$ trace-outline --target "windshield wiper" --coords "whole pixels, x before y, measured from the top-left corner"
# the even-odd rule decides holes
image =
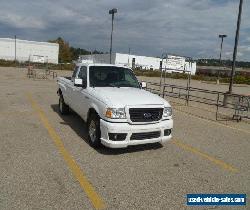
[[[119,88],[121,87],[113,84],[107,84],[107,86],[111,87],[115,87]]]
[[[120,87],[134,87],[134,86],[127,84],[120,84]]]

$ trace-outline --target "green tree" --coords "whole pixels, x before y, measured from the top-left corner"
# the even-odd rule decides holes
[[[49,42],[54,43],[58,43],[59,45],[59,63],[69,63],[73,61],[71,60],[76,60],[78,59],[80,55],[86,55],[91,54],[91,51],[86,50],[86,49],[79,48],[75,48],[69,45],[70,44],[63,39],[64,38],[58,37],[57,39],[53,40],[49,40]],[[92,52],[94,54],[103,54],[103,52],[95,50],[95,51]]]
[[[77,60],[78,59],[80,55],[86,55],[91,54],[91,52],[84,49],[78,48],[70,47],[71,55],[72,53],[72,58],[73,60]]]
[[[49,40],[49,42],[54,43],[58,43],[59,45],[59,63],[68,63],[72,61],[72,53],[70,49],[69,43],[63,40],[63,38],[59,37],[55,40]]]

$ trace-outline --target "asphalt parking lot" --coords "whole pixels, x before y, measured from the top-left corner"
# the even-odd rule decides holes
[[[243,122],[238,123],[234,122],[223,123],[199,117],[194,112],[207,114],[205,110],[188,109],[173,104],[174,112],[174,136],[172,141],[165,144],[142,145],[123,149],[113,149],[101,148],[97,150],[90,147],[86,140],[86,132],[83,121],[74,113],[62,117],[58,112],[58,96],[56,95],[57,87],[55,80],[34,80],[26,77],[26,69],[0,68],[0,169],[0,209],[125,209],[195,209],[196,207],[186,207],[186,193],[239,193],[250,194],[250,124]],[[236,209],[235,207],[199,207],[197,209]],[[249,205],[247,200],[247,206],[237,207],[237,209],[249,209]],[[67,72],[61,72],[59,74],[70,74]]]

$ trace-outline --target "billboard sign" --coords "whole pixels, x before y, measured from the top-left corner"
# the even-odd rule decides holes
[[[166,61],[166,69],[171,70],[184,70],[185,64],[185,58],[183,57],[178,56],[168,55]]]

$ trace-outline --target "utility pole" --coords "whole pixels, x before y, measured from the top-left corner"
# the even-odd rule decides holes
[[[232,92],[232,88],[235,72],[235,67],[237,52],[238,43],[239,39],[239,33],[240,29],[241,19],[242,10],[243,0],[240,0],[239,7],[238,18],[237,22],[237,26],[235,38],[235,43],[234,47],[233,58],[232,69],[230,79],[229,89],[228,93],[231,94]]]
[[[114,18],[114,14],[117,13],[117,9],[116,8],[112,8],[114,9],[109,10],[109,14],[113,15],[112,16],[112,25],[111,34],[110,49],[110,65],[111,63],[112,59],[111,61],[112,53],[112,40],[113,36],[112,38],[113,34],[113,26]]]

